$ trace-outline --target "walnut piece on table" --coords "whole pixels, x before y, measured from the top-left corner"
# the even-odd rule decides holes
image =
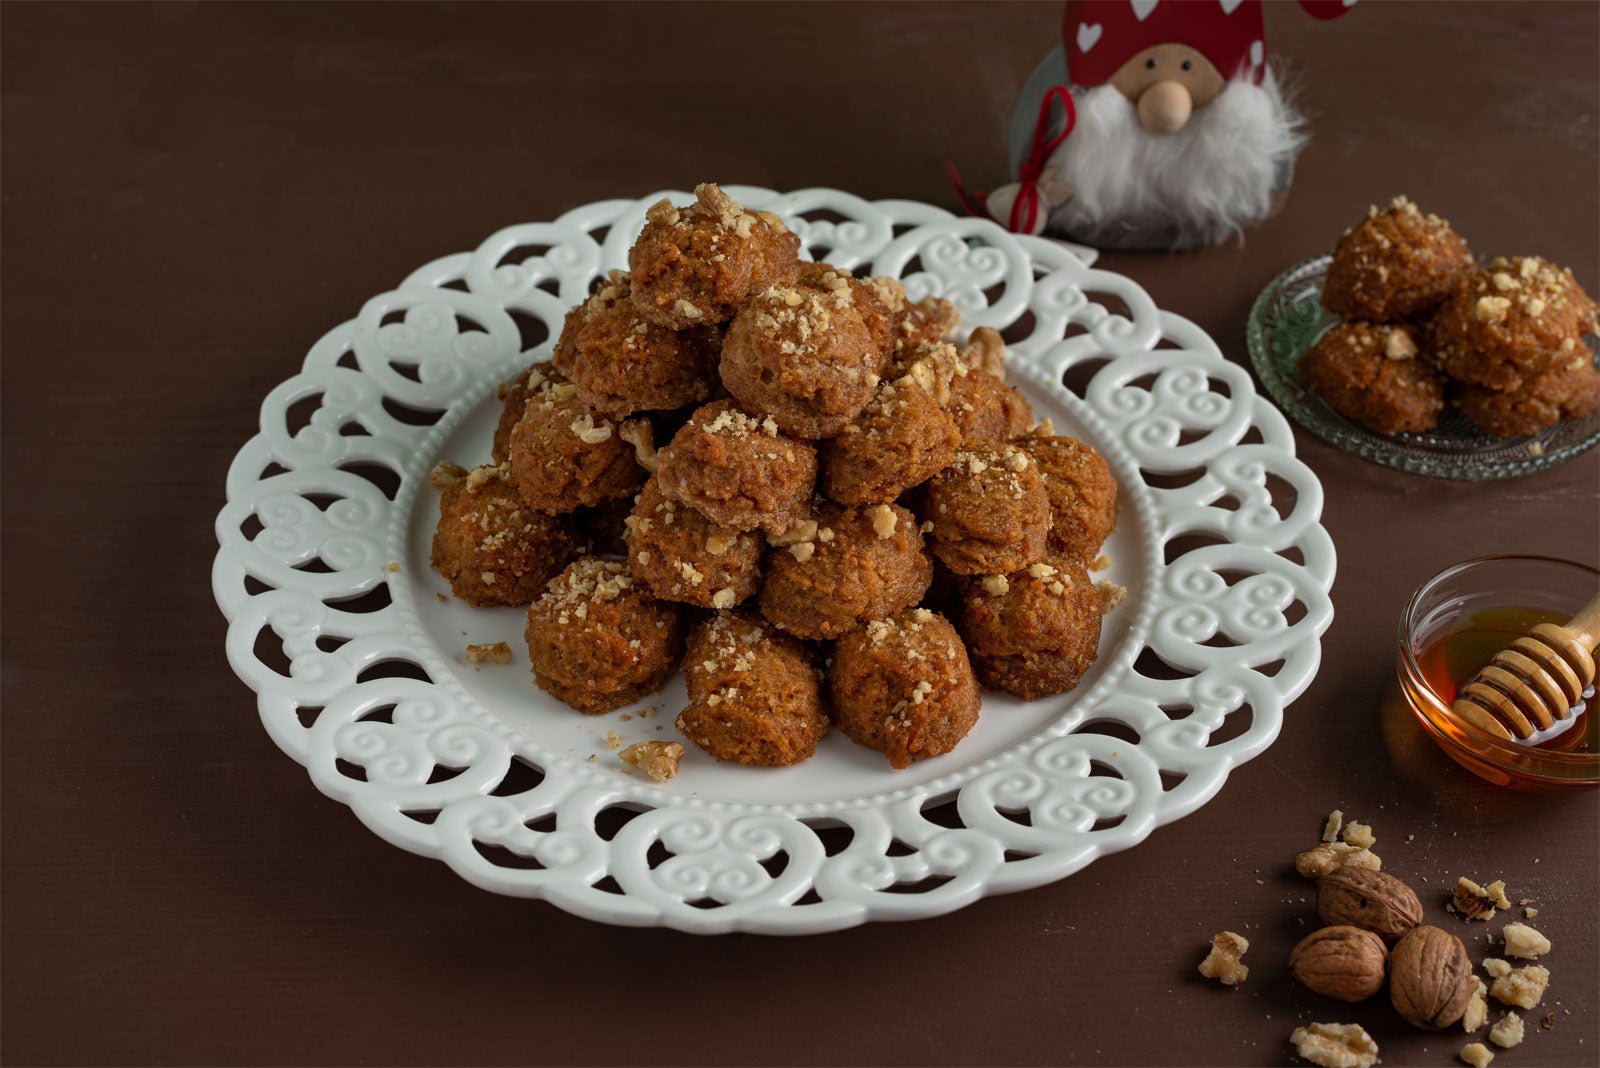
[[[1359,1024],[1313,1023],[1296,1029],[1290,1037],[1300,1057],[1324,1068],[1369,1068],[1377,1062],[1379,1052],[1377,1044]]]
[[[1494,1059],[1494,1054],[1482,1043],[1475,1042],[1463,1047],[1459,1052],[1459,1057],[1463,1062],[1476,1068],[1485,1068]]]
[[[1200,974],[1208,978],[1215,978],[1225,985],[1235,985],[1242,982],[1247,977],[1249,969],[1240,959],[1250,946],[1248,940],[1233,931],[1223,931],[1213,937],[1210,951],[1198,968]]]
[[[676,775],[685,749],[681,743],[652,740],[633,744],[620,751],[618,757],[624,764],[644,770],[657,783],[668,781]]]
[[[1513,1013],[1507,1013],[1494,1025],[1489,1034],[1490,1041],[1503,1048],[1511,1048],[1521,1043],[1524,1037],[1524,1024],[1521,1017]]]
[[[1550,975],[1549,970],[1539,965],[1532,965],[1513,969],[1504,961],[1491,958],[1483,963],[1485,967],[1495,978],[1489,993],[1502,1003],[1530,1010],[1540,1002],[1548,986]]]
[[[1479,977],[1473,976],[1475,988],[1470,996],[1468,1005],[1462,1019],[1463,1030],[1470,1033],[1479,1029],[1487,1022],[1488,1012],[1487,1000],[1488,988]]]
[[[1455,910],[1471,919],[1487,921],[1493,917],[1498,909],[1509,909],[1511,905],[1504,892],[1505,886],[1504,881],[1495,881],[1484,887],[1465,877],[1460,877],[1451,902]]]
[[[1530,926],[1520,923],[1513,923],[1507,925],[1501,933],[1507,956],[1529,959],[1535,959],[1552,950],[1552,944],[1549,939]]]

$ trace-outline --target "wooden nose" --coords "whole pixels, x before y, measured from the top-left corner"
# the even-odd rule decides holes
[[[1140,94],[1136,105],[1139,123],[1151,133],[1168,134],[1178,131],[1188,122],[1193,110],[1193,101],[1188,89],[1177,81],[1161,81],[1151,85]]]
[[[1534,626],[1527,635],[1514,640],[1509,648],[1496,654],[1460,692],[1452,707],[1458,717],[1501,739],[1525,739],[1571,717],[1574,708],[1595,680],[1596,666],[1592,651],[1600,626],[1600,595],[1565,626],[1545,623]]]

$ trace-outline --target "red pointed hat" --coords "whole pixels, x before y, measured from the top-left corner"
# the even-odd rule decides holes
[[[1158,44],[1179,43],[1193,47],[1209,59],[1225,78],[1246,77],[1259,84],[1266,67],[1262,0],[1066,0],[1062,33],[1069,74],[1074,85],[1089,87],[1104,83],[1138,52]],[[1344,13],[1356,0],[1301,0],[1301,7],[1318,19],[1332,19]]]

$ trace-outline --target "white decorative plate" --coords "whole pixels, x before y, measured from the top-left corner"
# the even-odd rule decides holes
[[[330,795],[391,843],[444,861],[474,884],[608,922],[713,932],[807,933],[945,913],[985,896],[1055,881],[1193,811],[1219,791],[1231,767],[1264,751],[1317,668],[1335,566],[1316,477],[1295,458],[1289,425],[1197,326],[1158,309],[1134,282],[1090,267],[1059,245],[906,200],[869,202],[838,191],[728,188],[740,201],[784,216],[815,259],[902,279],[913,298],[941,294],[959,305],[966,328],[991,324],[1009,339],[1009,376],[1060,429],[1096,444],[1122,484],[1122,512],[1104,577],[1128,588],[1128,598],[1106,617],[1099,662],[1074,693],[1027,703],[986,692],[979,724],[954,752],[895,772],[882,757],[832,732],[813,759],[786,770],[718,765],[691,744],[678,777],[661,786],[624,768],[603,740],[614,729],[623,742],[677,736],[672,721],[684,703],[681,676],[643,705],[585,718],[536,690],[522,656],[523,612],[465,608],[427,564],[438,499],[426,476],[438,459],[483,463],[498,410],[494,386],[548,351],[566,312],[607,268],[623,266],[647,206],[667,193],[582,206],[551,222],[508,227],[476,249],[427,264],[314,344],[299,372],[265,398],[260,429],[231,465],[213,575],[232,667],[254,691],[267,732]],[[519,652],[519,664],[468,664],[465,645],[503,639]]]

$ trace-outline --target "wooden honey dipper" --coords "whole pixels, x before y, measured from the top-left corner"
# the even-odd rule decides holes
[[[1506,740],[1543,741],[1546,737],[1534,738],[1568,719],[1597,674],[1592,651],[1600,641],[1600,595],[1596,596],[1564,626],[1541,622],[1493,657],[1459,692],[1452,709],[1457,716],[1490,734]],[[1562,730],[1572,724],[1562,723]]]

